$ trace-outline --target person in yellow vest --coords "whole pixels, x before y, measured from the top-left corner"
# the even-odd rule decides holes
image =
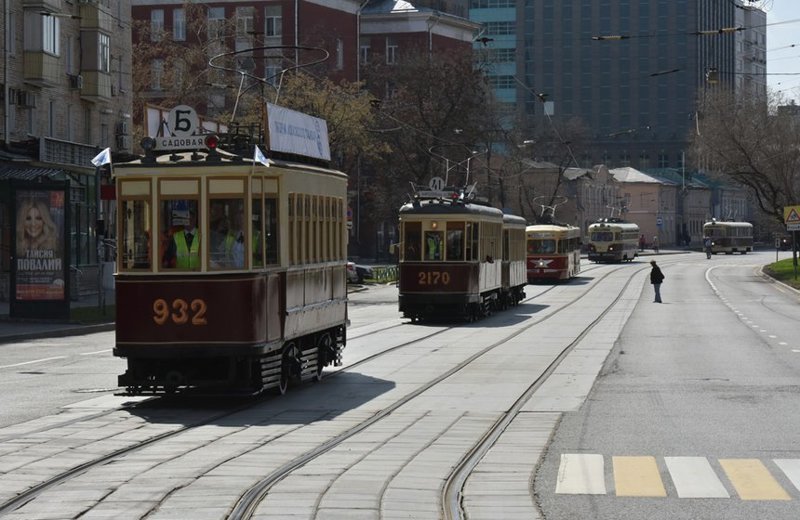
[[[191,209],[188,218],[188,224],[184,225],[184,229],[174,233],[164,256],[163,266],[166,268],[173,268],[187,270],[195,270],[200,268],[200,238],[199,233],[196,227],[197,219],[196,213]]]
[[[226,234],[222,245],[224,256],[224,267],[235,268],[240,269],[245,267],[245,231],[243,227],[243,212],[238,212],[233,215],[234,223],[228,230]]]

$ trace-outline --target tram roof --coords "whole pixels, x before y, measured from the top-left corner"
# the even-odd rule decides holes
[[[613,228],[625,230],[638,230],[639,228],[638,224],[622,220],[614,219],[608,219],[591,223],[588,228],[589,230],[598,229],[606,229]]]
[[[543,224],[534,224],[526,227],[526,232],[529,233],[545,232],[550,233],[557,233],[580,232],[580,228],[575,226],[567,225]]]
[[[704,227],[708,226],[731,227],[754,227],[751,223],[743,221],[711,221],[704,223]]]
[[[197,150],[145,156],[132,161],[121,163],[114,163],[112,172],[117,175],[120,169],[134,169],[159,167],[213,167],[221,165],[230,166],[243,166],[249,168],[252,173],[258,170],[259,174],[268,173],[272,167],[285,169],[311,171],[316,171],[326,174],[335,174],[346,176],[344,172],[314,164],[309,164],[301,162],[271,157],[269,167],[255,161],[250,157],[246,157],[223,150],[212,152],[204,150]]]
[[[462,214],[488,216],[501,218],[503,214],[501,210],[493,207],[480,204],[457,201],[453,201],[445,199],[422,199],[404,204],[398,212],[402,215],[417,215],[434,214],[438,215],[455,214]]]

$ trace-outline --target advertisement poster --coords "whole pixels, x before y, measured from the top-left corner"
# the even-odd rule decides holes
[[[40,301],[65,300],[67,296],[65,284],[65,266],[68,262],[64,252],[65,220],[65,192],[60,190],[19,189],[15,192],[16,218],[16,247],[15,264],[16,278],[15,297],[17,301]]]

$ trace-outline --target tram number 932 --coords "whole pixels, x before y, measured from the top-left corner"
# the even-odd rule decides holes
[[[450,272],[430,271],[423,271],[418,273],[418,285],[448,285],[450,282]]]
[[[189,304],[186,300],[179,298],[174,300],[170,303],[163,299],[159,298],[154,301],[152,306],[154,314],[153,319],[157,325],[163,325],[169,320],[178,325],[183,325],[189,323],[192,325],[199,326],[207,325],[206,317],[207,305],[205,301],[201,299],[194,299]]]

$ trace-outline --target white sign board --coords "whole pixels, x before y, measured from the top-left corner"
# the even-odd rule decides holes
[[[329,161],[331,160],[327,124],[325,120],[272,104],[267,103],[267,112],[269,135],[269,150],[273,152],[284,152]]]

